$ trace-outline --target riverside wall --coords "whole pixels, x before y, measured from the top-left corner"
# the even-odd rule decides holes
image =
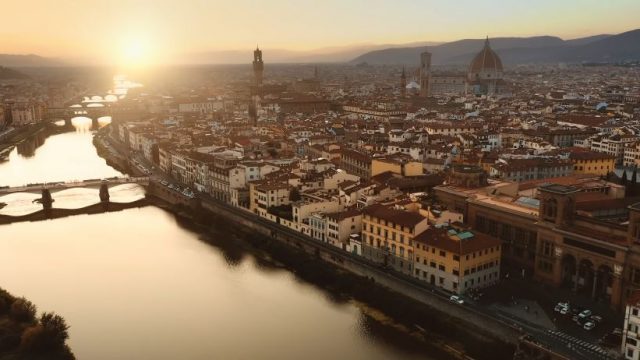
[[[209,198],[190,199],[161,185],[152,183],[148,189],[148,195],[155,196],[173,205],[178,205],[182,208],[197,213],[206,213],[238,228],[243,232],[256,236],[260,236],[270,239],[276,240],[349,272],[373,281],[378,284],[414,300],[464,325],[466,332],[479,334],[507,344],[516,345],[522,334],[519,330],[488,315],[465,306],[461,306],[435,294],[429,289],[421,285],[418,280],[384,270],[377,265],[360,256],[352,254],[328,244],[320,242],[285,226],[278,223],[275,217],[271,220],[263,218],[246,210]]]

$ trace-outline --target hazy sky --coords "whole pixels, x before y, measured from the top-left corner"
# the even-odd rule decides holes
[[[391,0],[224,0],[1,0],[0,53],[34,53],[47,56],[101,59],[105,62],[129,61],[168,62],[178,54],[223,49],[247,49],[259,43],[261,47],[305,50],[323,47],[359,44],[401,43],[419,41],[445,41],[458,39],[505,36],[556,35],[566,39],[602,33],[618,33],[640,27],[640,0]]]

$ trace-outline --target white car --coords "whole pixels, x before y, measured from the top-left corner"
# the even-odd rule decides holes
[[[586,322],[583,326],[584,330],[593,330],[591,329],[595,328],[595,323],[590,321]]]
[[[461,305],[464,304],[464,300],[460,297],[456,295],[453,295],[448,299],[453,302]]]
[[[579,317],[583,319],[585,319],[591,316],[592,314],[591,310],[586,309],[579,313],[578,316]]]

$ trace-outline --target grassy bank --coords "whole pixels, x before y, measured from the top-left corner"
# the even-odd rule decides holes
[[[0,288],[0,360],[20,360],[24,359],[43,360],[73,360],[75,357],[66,343],[68,336],[68,326],[63,318],[53,313],[44,313],[37,317],[36,305],[23,298],[18,298]]]

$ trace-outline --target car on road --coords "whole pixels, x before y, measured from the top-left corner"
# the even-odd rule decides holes
[[[595,328],[595,323],[590,321],[589,321],[587,322],[583,325],[583,327],[584,329],[590,331],[588,330],[593,330],[591,329]]]
[[[592,314],[591,310],[586,309],[582,311],[581,311],[578,315],[579,318],[584,319],[589,318]]]
[[[560,302],[555,306],[554,311],[559,312],[560,312],[564,309],[566,309],[567,312],[569,308],[569,304],[567,303]]]
[[[464,300],[460,297],[456,295],[453,295],[448,299],[452,302],[456,303],[460,305],[464,304]]]
[[[570,311],[571,310],[567,307],[568,308],[563,308],[560,310],[560,314],[565,315],[567,315]]]

